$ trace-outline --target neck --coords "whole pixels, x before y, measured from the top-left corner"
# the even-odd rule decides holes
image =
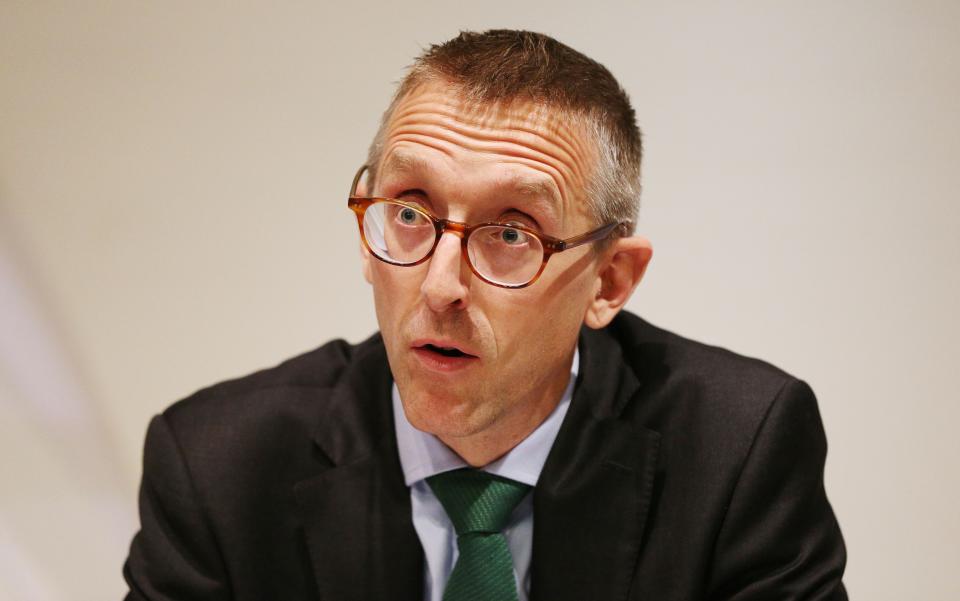
[[[502,415],[486,428],[474,433],[461,436],[452,436],[438,435],[439,439],[472,467],[482,467],[499,459],[523,441],[541,425],[559,404],[569,383],[570,373],[570,362],[565,362],[564,373],[566,377],[552,377],[539,388],[541,393],[538,399],[518,405],[514,411]]]
[[[458,437],[451,437],[439,436],[440,440],[471,466],[479,468],[489,464],[497,460],[514,448],[542,424],[559,403],[561,396],[556,396],[551,403],[543,403],[535,411],[529,412],[514,423],[499,424],[495,431],[485,431],[473,435]]]

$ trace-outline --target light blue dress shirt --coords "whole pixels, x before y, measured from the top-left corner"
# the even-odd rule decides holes
[[[425,553],[425,601],[441,601],[444,588],[458,556],[455,530],[438,499],[434,495],[425,479],[433,475],[468,466],[461,458],[434,435],[420,431],[413,427],[405,416],[395,383],[392,392],[395,428],[400,460],[406,484],[411,490],[412,517],[414,526]],[[542,424],[504,456],[481,469],[490,473],[535,486],[568,409],[579,368],[579,351],[575,350],[568,384],[558,405]],[[530,568],[533,527],[533,494],[528,494],[515,509],[504,532],[512,556],[520,601],[528,601],[530,586]]]

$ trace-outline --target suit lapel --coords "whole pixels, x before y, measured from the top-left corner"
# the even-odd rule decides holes
[[[619,347],[606,332],[585,330],[582,335],[580,376],[570,408],[542,472],[534,493],[534,535],[532,556],[531,601],[598,599],[617,601],[626,599],[639,556],[641,542],[652,490],[659,443],[659,434],[620,418],[641,386],[637,376],[625,364]]]
[[[333,467],[296,484],[294,490],[321,599],[344,601],[388,598],[403,601],[421,601],[423,594],[423,553],[412,523],[409,490],[404,484],[397,452],[390,405],[391,379],[383,346],[378,342],[359,347],[329,399],[315,436],[317,443]]]
[[[626,599],[639,556],[652,491],[660,434],[621,418],[642,384],[625,364],[619,346],[607,332],[585,330],[582,335],[580,376],[571,405],[534,492],[534,527],[531,580],[531,601],[599,599],[618,601]],[[390,398],[391,378],[384,348],[379,340],[360,346],[328,401],[314,438],[331,467],[297,484],[294,490],[321,599],[344,601],[385,598],[401,601],[423,600],[423,552],[412,523],[409,489],[404,484],[396,446]]]

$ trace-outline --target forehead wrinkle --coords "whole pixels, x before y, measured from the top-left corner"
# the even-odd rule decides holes
[[[485,145],[500,142],[526,148],[533,154],[552,159],[565,166],[577,176],[576,154],[583,154],[579,145],[571,145],[560,128],[554,128],[549,131],[557,140],[545,137],[543,132],[532,125],[508,122],[496,128],[483,124],[468,123],[454,116],[438,116],[435,111],[428,112],[412,111],[397,118],[392,124],[391,133],[406,131],[407,127],[416,128],[420,127],[437,131],[444,129],[456,135],[462,140],[473,142],[462,145],[486,150]]]
[[[399,123],[411,117],[429,115],[451,129],[472,137],[483,139],[498,139],[497,130],[509,129],[539,140],[549,146],[558,148],[565,156],[561,159],[558,154],[544,153],[572,163],[574,155],[588,156],[592,153],[586,151],[582,142],[583,137],[566,124],[570,116],[560,109],[552,113],[542,106],[531,112],[523,112],[498,105],[483,105],[462,107],[462,103],[452,104],[448,96],[442,96],[443,102],[426,98],[410,99],[395,112],[394,122]],[[543,136],[543,132],[537,129],[538,124],[555,136],[557,140],[548,140]],[[502,118],[505,122],[496,128],[491,128],[489,123]],[[425,111],[424,105],[429,106]]]
[[[560,158],[524,144],[498,138],[493,140],[478,140],[473,137],[459,133],[441,125],[426,125],[419,123],[410,126],[399,125],[390,132],[389,138],[393,141],[407,141],[426,145],[444,152],[452,157],[457,147],[480,153],[522,159],[522,164],[545,173],[553,179],[562,200],[573,203],[577,191],[585,189],[582,177],[575,163],[564,161]],[[567,172],[559,168],[557,163],[565,167]],[[568,176],[575,178],[570,182]]]
[[[582,137],[566,125],[561,116],[549,113],[544,109],[536,110],[519,119],[515,117],[520,111],[509,112],[508,107],[484,105],[463,107],[463,102],[457,102],[448,95],[435,92],[422,95],[410,96],[396,109],[391,129],[405,126],[410,122],[423,126],[425,122],[448,129],[476,142],[500,140],[523,146],[544,157],[548,157],[567,167],[576,181],[569,183],[577,188],[585,189],[586,177],[577,164],[576,155],[585,159],[592,158],[593,152],[584,147]],[[539,123],[556,139],[547,139],[535,122],[531,123],[530,114],[539,117]],[[540,142],[546,148],[533,150],[530,139]],[[496,129],[489,127],[489,123],[500,119],[505,120]],[[512,132],[514,139],[507,139]]]
[[[429,105],[427,111],[464,122],[472,122],[484,128],[489,122],[502,120],[509,126],[522,129],[539,124],[557,134],[565,144],[578,146],[571,141],[583,134],[578,112],[574,110],[552,105],[546,102],[532,98],[519,97],[501,101],[485,102],[466,99],[455,89],[426,86],[417,93],[410,93],[395,107],[394,116],[416,112],[423,109],[423,105]]]
[[[557,154],[547,153],[563,163],[574,164],[577,156],[586,157],[587,155],[578,140],[578,136],[561,123],[553,127],[549,122],[545,124],[555,139],[551,140],[544,138],[543,133],[527,122],[507,123],[508,127],[527,136],[541,140],[551,147],[559,149]]]

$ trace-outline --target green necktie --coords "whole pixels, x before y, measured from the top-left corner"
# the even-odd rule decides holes
[[[502,530],[506,525],[514,509],[532,487],[527,485],[471,468],[465,468],[432,476],[426,479],[456,529],[459,555],[443,593],[443,601],[517,601],[518,596],[511,554]]]

